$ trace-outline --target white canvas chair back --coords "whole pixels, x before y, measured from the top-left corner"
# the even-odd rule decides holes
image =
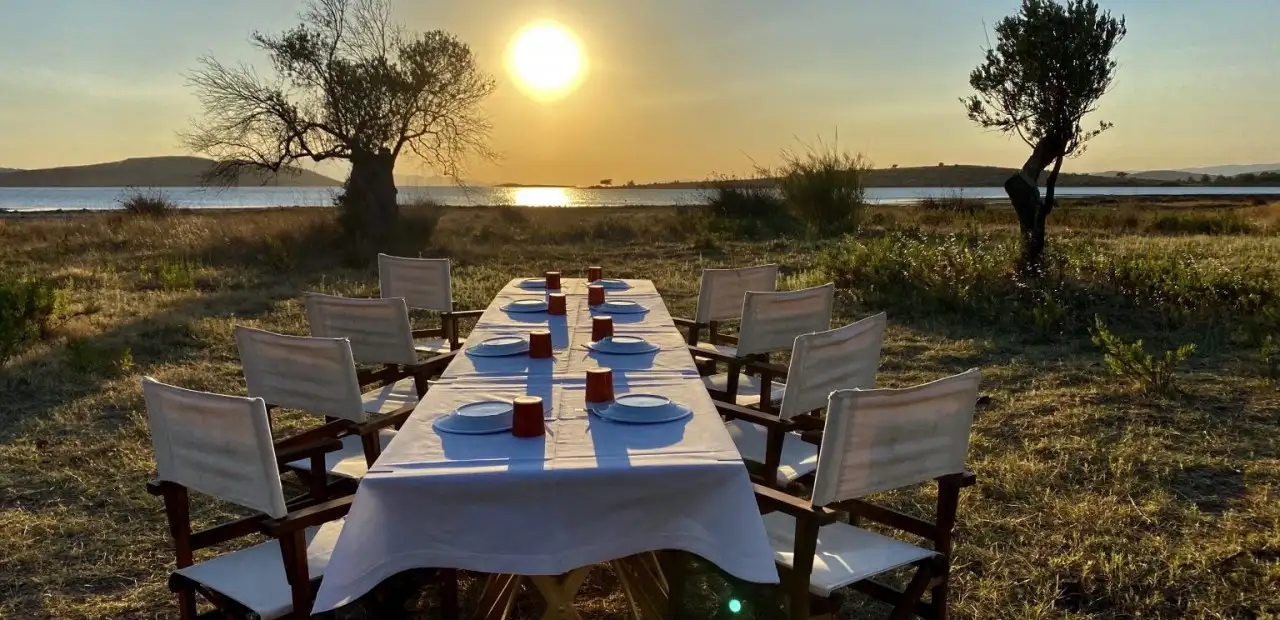
[[[372,299],[357,299],[310,293],[304,296],[311,337],[348,338],[355,361],[362,364],[399,364],[410,365],[418,363],[406,301],[400,298]]]
[[[924,482],[940,476],[964,471],[980,378],[977,368],[961,374],[906,389],[840,390],[831,395],[818,463],[812,501],[819,506]]]
[[[747,291],[776,291],[778,267],[775,263],[760,266],[732,269],[703,269],[695,318],[698,323],[738,319],[742,316],[744,298]]]
[[[795,339],[779,415],[783,420],[826,407],[832,392],[847,389],[873,389],[875,384],[887,321],[884,312],[843,327],[827,331],[802,335]]]
[[[450,260],[446,259],[427,259],[396,257],[383,254],[378,254],[378,261],[380,288],[380,296],[384,298],[403,298],[409,307],[442,312],[451,312],[453,308]]]
[[[745,294],[737,351],[739,355],[747,355],[790,350],[798,336],[830,329],[834,292],[834,284],[828,284],[823,286],[787,292],[766,292],[750,291]]]
[[[187,488],[279,518],[287,513],[266,407],[263,399],[227,396],[178,388],[144,377],[143,391],[160,480],[179,484]]]
[[[249,395],[261,398],[272,405],[359,422],[364,422],[366,418],[350,342],[345,338],[319,338],[283,335],[237,325],[236,337]]]

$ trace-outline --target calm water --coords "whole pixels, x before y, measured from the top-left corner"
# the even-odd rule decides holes
[[[408,202],[424,197],[441,204],[457,206],[492,205],[567,207],[658,205],[677,205],[703,202],[709,190],[540,188],[509,188],[407,187],[400,190],[401,201]],[[252,187],[225,189],[191,188],[164,188],[163,193],[182,206],[194,208],[251,208],[293,206],[330,206],[337,188],[315,188]],[[117,208],[117,201],[127,193],[122,187],[103,188],[0,188],[0,210],[107,210]],[[1222,195],[1255,194],[1280,195],[1280,187],[1093,187],[1089,188],[1057,188],[1060,196],[1108,195],[1113,196],[1148,195]],[[886,204],[911,202],[927,196],[944,196],[959,190],[941,188],[872,188],[867,191],[871,202]],[[980,199],[1004,199],[1003,188],[967,188],[961,191],[965,197]]]

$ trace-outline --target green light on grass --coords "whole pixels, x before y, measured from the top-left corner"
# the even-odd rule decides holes
[[[731,599],[728,604],[728,608],[732,613],[736,614],[741,612],[743,608],[743,605],[741,601],[737,599]]]

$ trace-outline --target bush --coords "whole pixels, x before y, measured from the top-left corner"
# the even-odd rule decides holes
[[[1157,216],[1149,226],[1149,231],[1164,234],[1186,234],[1209,235],[1234,234],[1255,234],[1259,231],[1257,226],[1238,212],[1230,211],[1189,214],[1168,213]]]
[[[776,188],[727,177],[723,177],[713,181],[710,195],[706,199],[708,205],[716,217],[734,220],[762,220],[771,221],[786,216],[787,208]]]
[[[56,287],[44,281],[0,276],[0,369],[32,341],[41,338],[47,337],[52,328],[51,322],[57,316],[60,305],[60,294]]]
[[[939,196],[927,195],[920,199],[916,206],[921,209],[928,212],[937,212],[968,215],[974,215],[986,209],[986,203],[982,200],[964,197],[963,190],[949,190]]]
[[[1167,394],[1174,390],[1174,374],[1179,364],[1187,360],[1195,351],[1195,345],[1190,343],[1182,345],[1173,350],[1164,352],[1163,356],[1155,357],[1145,351],[1142,340],[1127,342],[1109,331],[1101,318],[1096,316],[1092,336],[1092,342],[1102,349],[1104,361],[1112,374],[1129,380],[1141,392],[1148,395]]]
[[[172,214],[178,210],[178,205],[172,201],[160,190],[152,188],[150,189],[133,189],[128,191],[125,196],[121,197],[117,201],[122,210],[129,214],[153,217],[164,217]]]
[[[779,171],[779,188],[783,198],[792,211],[807,225],[811,233],[824,234],[840,234],[856,230],[866,205],[864,179],[871,166],[869,161],[860,154],[853,154],[839,149],[838,144],[826,145],[820,141],[817,145],[806,145],[803,152],[784,150],[782,154],[783,164]]]
[[[131,349],[127,347],[111,347],[95,343],[86,339],[72,339],[67,341],[65,353],[67,366],[75,373],[83,375],[97,375],[112,377],[126,373],[133,368],[134,362]]]
[[[196,262],[183,259],[163,260],[152,265],[144,265],[141,269],[142,288],[150,290],[165,290],[172,291],[193,289],[196,285],[196,272],[200,269],[200,265]]]

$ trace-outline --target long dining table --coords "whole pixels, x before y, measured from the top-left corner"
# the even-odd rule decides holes
[[[566,294],[566,315],[507,313],[501,307],[514,300],[542,296],[545,290],[524,288],[517,278],[500,291],[476,323],[468,342],[544,329],[552,331],[553,358],[477,357],[459,352],[363,478],[330,559],[312,611],[317,613],[348,605],[396,573],[419,568],[459,569],[487,574],[479,618],[505,618],[522,583],[532,585],[549,604],[544,618],[577,618],[572,597],[593,565],[608,564],[615,570],[634,616],[661,617],[677,576],[665,574],[657,552],[693,553],[739,579],[759,583],[778,583],[778,574],[748,474],[656,287],[648,280],[625,280],[626,289],[607,291],[608,298],[636,301],[649,309],[645,314],[613,315],[615,335],[640,335],[661,348],[653,354],[607,355],[588,350],[594,308],[587,304],[587,281],[565,278],[559,292]],[[509,399],[526,394],[543,397],[546,435],[522,439],[511,434],[461,435],[436,431],[432,422],[464,404],[478,400]],[[645,425],[610,422],[585,410],[585,375],[590,368],[612,368],[615,396],[631,393],[659,394],[690,408],[694,415],[679,421]]]

